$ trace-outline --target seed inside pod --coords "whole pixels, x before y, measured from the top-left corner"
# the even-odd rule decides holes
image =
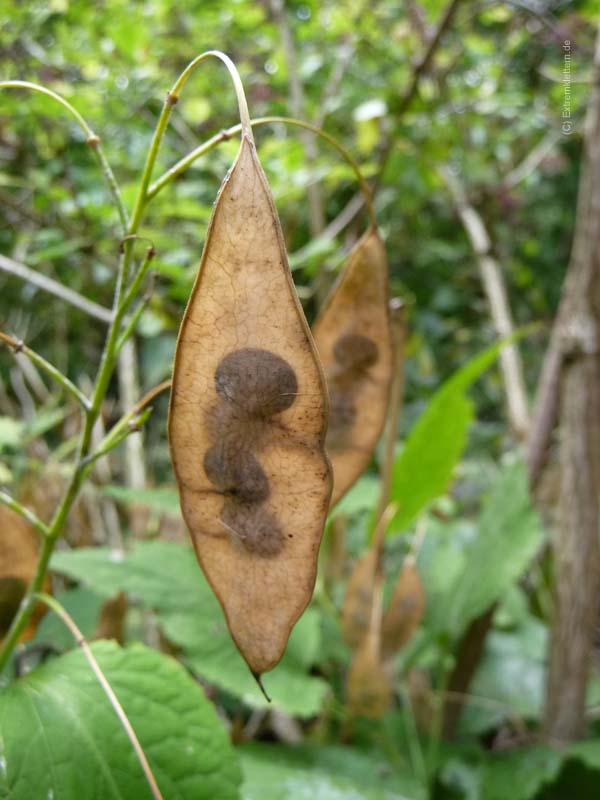
[[[267,499],[270,492],[268,479],[256,458],[250,453],[236,447],[234,442],[229,442],[225,444],[218,444],[212,447],[206,452],[203,462],[205,472],[210,481],[223,493],[232,495],[244,503],[260,503]]]
[[[376,343],[371,339],[365,336],[358,334],[349,334],[339,338],[335,343],[333,350],[334,357],[340,366],[350,370],[363,371],[374,365],[378,359],[378,348]]]
[[[221,519],[231,539],[247,551],[255,555],[267,558],[275,556],[281,552],[283,545],[283,534],[273,515],[264,509],[256,506],[249,506],[239,502],[227,501],[223,508]]]
[[[290,365],[278,355],[267,350],[252,348],[244,348],[230,353],[221,360],[215,374],[215,384],[218,394],[231,403],[241,408],[251,416],[268,418],[287,409],[294,403],[298,389],[296,374]]]

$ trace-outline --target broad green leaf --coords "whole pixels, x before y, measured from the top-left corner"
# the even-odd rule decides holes
[[[543,705],[545,682],[547,647],[547,628],[532,616],[515,631],[505,632],[494,630],[487,636],[485,651],[469,690],[474,698],[472,702],[467,701],[460,720],[460,733],[479,734],[496,727],[506,719],[513,725],[515,719],[536,720],[540,718]],[[492,699],[498,705],[476,702],[480,697]]]
[[[434,500],[447,491],[454,469],[466,446],[468,430],[474,416],[474,406],[465,394],[466,390],[493,364],[504,346],[516,337],[497,342],[476,356],[443,384],[433,397],[409,435],[404,448],[394,464],[392,479],[391,499],[399,504],[398,511],[390,525],[390,532],[402,531]]]
[[[69,614],[87,639],[91,639],[97,627],[100,611],[105,598],[87,588],[82,586],[62,592],[56,595],[57,600]],[[61,651],[73,648],[73,636],[59,617],[52,613],[46,613],[37,627],[33,642],[47,644]]]
[[[474,417],[474,407],[472,401],[463,395],[462,388],[455,391],[436,395],[411,432],[404,448],[394,465],[392,481],[391,499],[399,504],[399,509],[390,525],[390,532],[397,532],[406,529],[419,513],[423,511],[431,501],[447,492],[454,468],[460,459],[466,445],[468,428]]]
[[[600,770],[600,739],[577,741],[568,748],[567,753],[570,758],[575,758],[583,762],[589,769]]]
[[[363,475],[346,494],[335,507],[332,513],[335,515],[342,513],[351,516],[363,511],[370,510],[375,507],[380,491],[380,482],[377,477],[370,475]]]
[[[53,568],[85,583],[101,594],[109,597],[121,589],[138,598],[147,606],[155,610],[167,637],[182,648],[185,660],[202,678],[241,699],[249,705],[261,707],[267,703],[230,638],[221,608],[198,566],[190,547],[160,541],[137,543],[131,551],[124,553],[106,548],[88,548],[55,554],[52,563]],[[316,611],[309,609],[296,625],[292,633],[286,654],[279,665],[264,677],[264,683],[274,703],[289,713],[306,717],[316,714],[322,707],[328,689],[325,681],[307,674],[308,669],[315,663],[320,647],[320,621]]]
[[[480,792],[480,800],[527,800],[536,796],[540,789],[545,785],[552,782],[559,774],[564,756],[562,752],[545,746],[537,746],[529,748],[521,748],[501,753],[491,753],[482,766]]]
[[[0,452],[7,448],[15,448],[21,445],[24,427],[24,423],[7,416],[0,416]]]
[[[542,540],[542,528],[538,515],[532,508],[529,497],[526,471],[523,463],[515,463],[503,471],[484,505],[478,522],[476,535],[465,551],[465,569],[457,578],[448,595],[448,609],[445,628],[453,635],[458,635],[470,622],[493,604],[520,576],[537,550]]]
[[[16,681],[0,693],[0,747],[3,767],[0,771],[0,796],[16,800],[143,800],[152,796],[132,747],[114,711],[80,649],[57,658]],[[92,650],[122,705],[136,733],[164,797],[182,800],[233,800],[239,796],[240,773],[228,737],[211,705],[200,688],[175,660],[138,644],[122,650],[114,643],[102,641],[92,645]]]
[[[421,800],[426,796],[424,792],[407,770],[400,773],[390,764],[377,755],[339,746],[303,745],[293,747],[278,745],[264,745],[253,743],[238,748],[245,778],[242,791],[243,800]]]
[[[68,575],[83,582],[102,595],[110,596],[122,590],[138,598],[148,607],[165,611],[176,611],[180,609],[202,605],[212,594],[194,557],[190,547],[159,541],[139,542],[128,552],[105,547],[95,548],[82,548],[54,553],[51,566],[54,570]]]
[[[153,511],[170,513],[180,515],[180,510],[179,497],[176,489],[171,487],[160,487],[148,489],[137,489],[121,486],[109,485],[102,488],[102,493],[126,505],[140,505],[145,506]]]

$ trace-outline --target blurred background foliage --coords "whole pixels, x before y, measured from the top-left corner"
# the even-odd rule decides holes
[[[375,187],[376,212],[390,259],[391,291],[406,302],[409,331],[406,391],[400,443],[440,383],[496,338],[469,242],[438,169],[445,164],[458,176],[491,235],[493,252],[502,267],[516,324],[542,323],[521,345],[530,397],[557,303],[572,240],[582,129],[598,7],[598,0],[462,2],[408,105],[403,100],[445,5],[441,0],[285,2],[285,24],[295,43],[295,69],[271,3],[254,0],[149,0],[145,2],[48,0],[4,5],[0,13],[0,75],[41,83],[70,99],[99,135],[130,208],[165,91],[188,62],[202,50],[217,48],[229,53],[242,73],[252,116],[299,114],[330,132],[352,152]],[[471,692],[491,702],[466,707],[459,741],[432,751],[436,780],[431,796],[481,798],[561,797],[561,779],[578,786],[582,798],[600,761],[599,751],[556,754],[528,743],[539,722],[552,577],[546,558],[540,556],[518,582],[545,537],[528,503],[524,476],[514,464],[518,446],[507,424],[501,374],[493,367],[474,386],[477,414],[453,490],[434,505],[418,560],[429,605],[423,627],[397,661],[397,693],[403,698],[420,675],[444,672],[463,627],[493,601],[501,601]],[[186,609],[175,608],[167,587],[139,588],[134,563],[126,577],[105,573],[106,551],[60,553],[55,568],[83,586],[66,583],[64,601],[89,636],[94,634],[103,598],[125,589],[138,599],[127,616],[127,638],[148,640],[148,612],[187,666],[206,683],[238,741],[284,739],[277,762],[265,742],[242,746],[246,798],[421,798],[425,782],[404,700],[378,724],[358,720],[350,728],[343,712],[343,675],[349,656],[338,629],[347,565],[333,583],[318,588],[315,605],[298,626],[285,661],[267,680],[277,701],[271,719],[223,630],[215,646],[213,623],[221,614],[203,585],[189,596],[196,573],[185,583]],[[0,98],[0,253],[110,307],[119,248],[118,219],[80,130],[43,97],[5,91]],[[258,150],[275,195],[297,286],[310,322],[348,251],[367,224],[351,169],[320,139],[315,155],[297,129],[275,123],[257,129]],[[211,151],[156,197],[141,232],[157,247],[152,297],[137,329],[139,394],[170,376],[177,329],[198,265],[214,197],[238,147],[232,140]],[[0,481],[49,507],[56,489],[41,479],[49,463],[60,476],[77,417],[53,392],[36,392],[7,353],[0,357]],[[98,497],[116,507],[118,536],[137,526],[137,538],[183,539],[166,442],[166,397],[159,398],[145,432],[146,489],[126,487],[123,459],[115,456],[105,477],[97,475],[78,530],[85,543],[114,544],[97,513]],[[101,354],[105,325],[38,288],[0,270],[0,328],[21,337],[83,387],[92,380]],[[172,117],[154,178],[198,144],[237,122],[234,96],[225,70],[210,61],[193,74]],[[375,467],[343,501],[349,561],[362,553],[378,489]],[[327,225],[352,204],[359,212],[333,237],[314,238],[306,193],[317,184]],[[170,575],[185,576],[189,551],[153,541],[128,556],[135,561],[175,559]],[[572,134],[562,134],[564,40],[572,42]],[[386,558],[391,581],[413,537],[413,523],[391,540]],[[481,597],[495,558],[519,565]],[[106,425],[116,418],[120,391],[116,377],[103,414]],[[36,634],[60,649],[67,646],[46,619]],[[481,528],[503,539],[496,550],[475,547]],[[294,111],[293,77],[303,84],[302,109]],[[502,519],[503,507],[515,501],[517,518]],[[202,625],[194,627],[190,608],[202,609]],[[506,739],[527,746],[515,751],[502,749]],[[422,718],[423,742],[435,741]],[[530,776],[515,787],[515,773]],[[599,687],[590,686],[592,707]],[[361,748],[362,757],[341,745]]]

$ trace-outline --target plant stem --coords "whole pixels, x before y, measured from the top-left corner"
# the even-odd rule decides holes
[[[86,396],[64,375],[60,371],[44,358],[28,347],[21,341],[10,336],[0,331],[0,340],[12,348],[15,353],[22,352],[37,366],[65,389],[70,394],[75,398],[85,411],[89,411],[90,403]]]
[[[131,724],[124,710],[115,693],[103,672],[86,639],[72,618],[60,603],[55,598],[41,592],[36,594],[34,599],[44,603],[57,614],[74,636],[76,642],[81,648],[89,664],[119,719],[124,730],[132,745],[155,800],[164,800],[161,793],[146,756]]]
[[[270,116],[252,119],[250,123],[252,127],[267,124],[281,123],[300,127],[308,130],[324,139],[332,145],[351,166],[356,176],[365,200],[371,223],[375,225],[375,215],[371,191],[357,163],[346,148],[335,138],[320,128],[304,121],[288,117]],[[220,132],[193,150],[174,165],[162,176],[149,187],[147,193],[147,200],[151,199],[170,182],[181,174],[197,159],[221,143],[230,139],[242,130],[242,126],[238,124]]]
[[[46,537],[48,534],[48,528],[35,514],[9,495],[6,492],[0,491],[0,504],[7,507],[21,516],[37,530],[42,536]]]
[[[147,191],[159,147],[169,119],[172,107],[177,102],[180,91],[196,65],[208,57],[216,57],[224,62],[232,76],[237,95],[244,135],[252,141],[248,110],[237,70],[229,58],[218,51],[207,51],[193,60],[179,77],[168,94],[156,127],[142,173],[131,219],[127,225],[126,214],[122,214],[126,229],[120,258],[113,303],[113,311],[91,399],[84,408],[85,417],[71,479],[50,523],[39,554],[35,574],[31,582],[0,648],[0,672],[3,670],[31,615],[35,604],[35,596],[42,588],[52,553],[89,468],[89,455],[93,428],[100,411],[116,363],[121,323],[142,281],[155,249],[150,248],[128,291],[126,287],[135,239],[148,201]],[[19,81],[0,82],[0,88],[27,88],[49,96],[59,103],[73,115],[84,131],[97,156],[106,167],[105,177],[111,176],[116,194],[117,205],[125,212],[116,183],[100,149],[99,140],[80,114],[63,98],[44,87]],[[128,423],[151,398],[167,386],[167,382],[150,393],[116,424],[107,436],[116,441]]]
[[[62,106],[76,121],[86,136],[86,143],[90,146],[108,187],[120,220],[121,228],[125,231],[128,225],[127,214],[120,190],[113,173],[102,148],[100,139],[80,113],[64,98],[48,88],[31,82],[13,80],[9,81],[0,81],[0,89],[26,89],[49,97]]]

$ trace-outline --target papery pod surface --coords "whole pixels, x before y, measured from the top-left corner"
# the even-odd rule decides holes
[[[374,586],[376,574],[378,557],[376,550],[373,548],[366,551],[355,563],[347,584],[341,615],[341,630],[344,641],[352,648],[358,647],[365,637],[369,627],[372,614]]]
[[[375,719],[382,717],[391,704],[393,693],[392,685],[382,663],[381,650],[381,586],[375,588],[373,595],[373,607],[369,627],[354,654],[347,678],[347,703],[349,712]]]
[[[328,404],[322,369],[291,278],[281,230],[269,187],[252,142],[244,135],[238,156],[221,186],[211,218],[198,275],[182,323],[177,344],[169,416],[169,442],[183,513],[202,567],[223,608],[234,641],[254,674],[271,669],[281,659],[292,627],[308,603],[314,587],[318,551],[331,493],[331,468],[324,449]]]
[[[395,584],[389,604],[383,616],[382,627],[382,648],[384,656],[388,657],[398,652],[412,637],[422,620],[425,611],[426,599],[424,588],[413,558],[409,558],[403,566]]]
[[[384,244],[373,225],[354,247],[339,278],[313,327],[313,335],[326,374],[330,403],[330,416],[326,446],[333,467],[334,479],[332,505],[338,502],[368,466],[385,423],[392,369],[392,348],[388,306],[388,267]]]

